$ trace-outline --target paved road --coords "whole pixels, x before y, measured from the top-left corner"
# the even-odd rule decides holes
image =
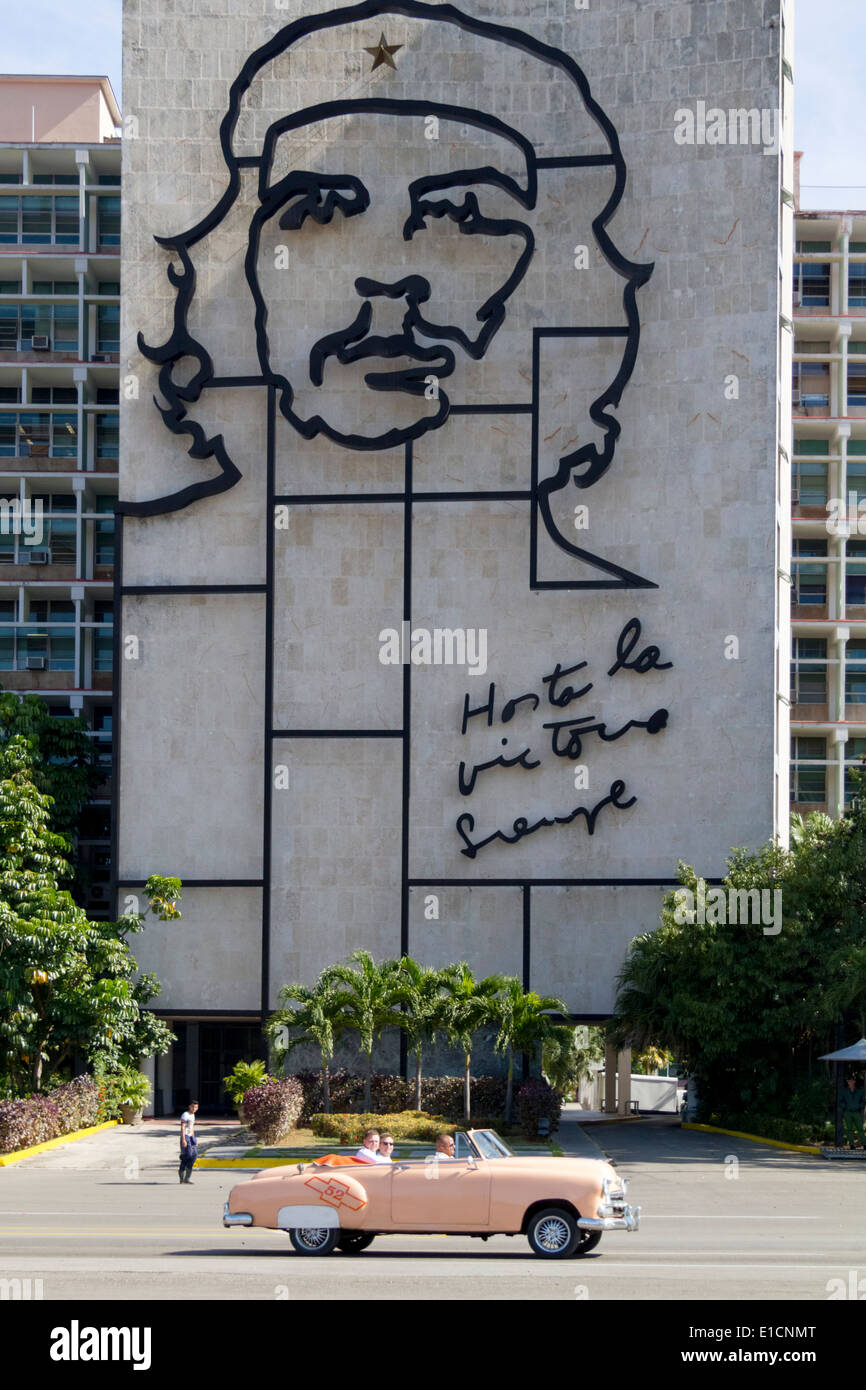
[[[585,1259],[546,1263],[530,1257],[524,1238],[497,1237],[486,1243],[455,1237],[381,1237],[360,1257],[337,1254],[321,1261],[295,1256],[285,1234],[223,1229],[221,1206],[238,1173],[199,1170],[188,1188],[177,1183],[174,1131],[151,1125],[144,1131],[114,1131],[0,1170],[0,1278],[41,1279],[44,1299],[343,1299],[620,1300],[629,1298],[827,1301],[829,1280],[866,1282],[866,1165],[832,1164],[735,1139],[681,1130],[676,1122],[647,1120],[593,1127],[592,1135],[631,1181],[630,1197],[645,1209],[641,1230],[633,1235],[607,1234],[595,1252]]]

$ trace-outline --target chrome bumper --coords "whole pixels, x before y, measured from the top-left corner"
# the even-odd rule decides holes
[[[253,1224],[253,1219],[251,1215],[247,1213],[231,1213],[229,1210],[229,1204],[227,1200],[224,1205],[223,1218],[223,1223],[225,1227],[238,1226],[249,1226]]]
[[[639,1229],[641,1210],[640,1206],[631,1206],[626,1204],[615,1208],[616,1214],[605,1215],[594,1218],[583,1217],[579,1218],[577,1224],[580,1229],[592,1231],[623,1230],[631,1232]],[[603,1210],[603,1206],[599,1206],[599,1211]]]
[[[602,1184],[602,1197],[597,1209],[598,1213],[596,1218],[580,1217],[577,1223],[580,1229],[592,1231],[619,1230],[634,1231],[639,1229],[641,1210],[640,1206],[631,1206],[626,1202],[628,1183],[625,1178],[618,1180],[615,1186],[613,1180],[605,1178]]]

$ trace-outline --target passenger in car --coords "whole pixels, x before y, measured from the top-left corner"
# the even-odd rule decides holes
[[[439,1159],[456,1159],[454,1138],[450,1135],[443,1133],[437,1136],[435,1147],[435,1156]]]

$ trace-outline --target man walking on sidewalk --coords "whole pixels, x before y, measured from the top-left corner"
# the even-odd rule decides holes
[[[191,1181],[191,1173],[197,1157],[197,1142],[195,1136],[195,1116],[198,1109],[198,1101],[192,1101],[181,1117],[179,1180],[182,1183]]]

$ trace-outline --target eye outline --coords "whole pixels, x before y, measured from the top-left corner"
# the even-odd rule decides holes
[[[353,175],[330,175],[295,169],[266,191],[261,200],[261,215],[267,220],[284,210],[277,220],[281,230],[299,230],[309,218],[321,225],[330,224],[338,208],[345,218],[362,214],[370,207],[370,194],[362,180]]]

